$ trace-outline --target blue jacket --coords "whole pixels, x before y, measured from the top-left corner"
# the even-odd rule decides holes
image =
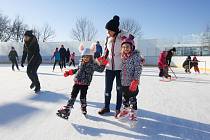
[[[61,60],[60,53],[59,51],[55,51],[53,57],[51,58],[55,57],[55,61],[60,61]]]

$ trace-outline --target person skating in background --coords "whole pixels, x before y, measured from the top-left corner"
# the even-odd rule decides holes
[[[191,73],[190,70],[193,66],[193,64],[191,60],[191,56],[188,56],[184,62],[183,63],[183,68],[184,68],[186,73]]]
[[[200,73],[200,71],[198,65],[199,60],[198,60],[196,56],[194,56],[192,61],[194,69],[194,71]]]
[[[24,67],[24,64],[27,56],[28,65],[27,68],[27,74],[32,83],[31,83],[30,87],[32,90],[35,86],[35,90],[34,90],[36,93],[40,91],[41,88],[39,80],[37,73],[37,71],[39,67],[42,62],[42,58],[40,54],[40,50],[39,45],[37,39],[33,34],[33,31],[31,30],[27,31],[26,31],[24,35],[24,45],[22,58],[21,62],[21,66]]]
[[[69,47],[66,52],[66,63],[69,64],[70,58],[70,52]]]
[[[59,65],[62,72],[61,62],[60,64],[60,62],[61,58],[60,53],[58,49],[59,48],[56,48],[51,58],[51,61],[54,57],[53,73],[55,68],[55,67],[58,62]]]
[[[114,16],[113,19],[112,19],[108,22],[107,23],[105,27],[107,30],[107,36],[105,45],[105,49],[104,56],[102,56],[108,60],[108,64],[106,65],[105,80],[105,88],[104,99],[105,97],[104,103],[104,107],[101,109],[100,109],[98,113],[101,115],[105,114],[110,112],[110,106],[111,94],[114,80],[116,77],[116,88],[117,94],[115,112],[115,117],[119,114],[122,103],[122,94],[121,79],[120,75],[121,71],[121,42],[122,42],[121,38],[122,36],[126,36],[126,34],[124,31],[120,30],[119,29],[120,22],[118,21],[120,20],[119,16]]]
[[[18,63],[19,58],[18,60],[18,55],[14,47],[11,47],[11,51],[10,51],[8,56],[10,61],[12,62],[12,70],[15,71],[14,66],[15,65],[18,71],[19,69],[20,71],[17,61]]]
[[[159,77],[164,78],[162,79],[167,78],[165,79],[171,78],[171,75],[168,74],[168,64],[166,58],[168,52],[166,51],[162,51],[159,56],[158,61],[158,67],[160,71],[159,73]]]
[[[106,62],[106,60],[101,61],[101,63],[98,62],[100,61],[95,61],[93,57],[94,53],[95,47],[92,46],[91,48],[84,48],[83,45],[80,45],[80,50],[82,58],[81,57],[81,62],[78,68],[79,69],[70,69],[70,70],[65,72],[64,75],[66,77],[70,75],[76,74],[74,79],[74,83],[70,98],[67,103],[67,105],[63,107],[59,110],[58,111],[57,115],[63,118],[68,119],[68,117],[70,114],[70,112],[73,107],[77,97],[77,96],[80,91],[80,96],[81,110],[84,115],[88,114],[87,113],[86,106],[87,108],[87,101],[86,97],[88,88],[92,80],[92,78],[94,71],[103,72],[105,68]]]
[[[61,62],[60,60],[61,64],[62,69],[65,68],[66,68],[66,48],[65,50],[64,45],[61,45],[61,48],[59,50],[61,57]]]
[[[75,52],[73,52],[70,56],[70,61],[69,65],[70,67],[73,63],[74,68],[75,66]]]
[[[123,96],[123,107],[117,117],[118,118],[120,119],[128,116],[129,118],[129,120],[136,122],[137,120],[137,100],[136,98],[138,94],[139,90],[138,91],[138,86],[140,82],[140,77],[142,70],[142,59],[139,51],[135,50],[134,37],[135,36],[129,35],[129,37],[124,37],[121,46],[122,68],[121,75],[122,92]]]
[[[176,52],[176,48],[174,47],[168,51],[167,52],[166,61],[168,66],[170,66],[172,57],[175,53]]]
[[[96,48],[96,52],[94,54],[94,58],[98,58],[102,56],[103,50],[102,51],[102,46],[101,46],[99,41],[97,41]]]

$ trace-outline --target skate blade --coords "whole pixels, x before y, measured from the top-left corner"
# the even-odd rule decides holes
[[[128,116],[123,116],[125,117],[117,117],[118,120],[123,123],[127,123],[129,121]]]

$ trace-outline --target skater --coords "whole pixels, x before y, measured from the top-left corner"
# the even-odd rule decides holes
[[[176,48],[174,47],[167,52],[166,61],[168,66],[170,66],[172,57],[175,53],[176,52]]]
[[[142,70],[142,59],[139,51],[135,50],[134,37],[135,36],[129,35],[129,37],[124,37],[121,46],[122,68],[121,75],[121,79],[123,98],[123,108],[119,114],[118,114],[117,118],[120,119],[128,116],[130,121],[136,122],[137,120],[137,100],[136,98],[138,94],[139,90],[138,91],[138,86],[140,82],[140,77]]]
[[[194,68],[194,71],[200,73],[200,71],[198,65],[199,60],[198,60],[196,56],[194,56],[192,62],[194,64],[192,64]]]
[[[193,66],[193,64],[191,60],[191,56],[188,56],[184,62],[183,63],[183,68],[184,68],[186,73],[191,73],[190,70]]]
[[[65,68],[66,68],[66,48],[65,50],[64,45],[61,45],[61,48],[59,50],[61,57],[61,61],[60,61],[62,69]]]
[[[74,68],[75,66],[75,52],[73,52],[70,56],[70,61],[69,65],[70,67],[73,63]]]
[[[17,52],[16,51],[14,47],[11,47],[11,51],[10,51],[8,56],[10,61],[12,62],[12,70],[15,71],[14,66],[15,64],[18,71],[19,69],[20,71],[17,61],[19,61]]]
[[[33,35],[33,31],[32,30],[26,31],[24,35],[24,45],[22,58],[21,62],[21,66],[24,67],[24,64],[27,56],[28,65],[27,68],[27,74],[32,83],[31,83],[30,87],[31,89],[35,88],[35,93],[39,92],[41,88],[40,85],[39,79],[37,73],[37,71],[39,67],[42,62],[42,58],[40,54],[39,44],[38,43],[37,38]]]
[[[99,41],[97,41],[96,48],[96,52],[94,54],[94,58],[100,58],[98,57],[102,56],[103,51],[102,50],[102,46],[101,46]]]
[[[69,47],[66,52],[66,63],[69,64],[70,58],[70,52]]]
[[[164,78],[169,79],[167,78],[171,79],[171,75],[168,74],[168,66],[166,58],[168,52],[166,51],[162,51],[159,56],[158,61],[158,65],[160,72],[159,73],[159,77],[163,78],[164,81]]]
[[[110,106],[111,94],[114,80],[116,77],[116,85],[117,97],[115,111],[115,117],[119,114],[122,103],[122,98],[121,79],[120,75],[121,71],[121,44],[122,42],[121,37],[127,35],[121,30],[119,30],[119,24],[120,24],[119,20],[120,20],[119,16],[115,16],[106,24],[105,28],[107,29],[107,36],[105,45],[105,49],[104,56],[102,56],[108,60],[108,63],[106,67],[105,78],[105,101],[104,106],[98,113],[101,115],[105,114],[110,112]]]
[[[56,48],[54,52],[52,58],[51,56],[51,61],[54,57],[53,73],[55,68],[55,67],[58,62],[59,65],[62,72],[62,69],[60,61],[61,60],[60,53],[58,50],[58,48]]]
[[[78,69],[70,69],[70,70],[65,72],[64,75],[66,77],[70,75],[76,74],[75,78],[74,79],[74,83],[70,98],[68,101],[67,105],[62,108],[59,110],[58,111],[57,115],[63,118],[68,119],[68,117],[70,114],[71,109],[72,109],[75,102],[77,96],[80,91],[80,96],[81,110],[84,115],[88,114],[87,113],[86,107],[87,107],[86,97],[88,88],[92,80],[92,78],[94,71],[103,72],[105,68],[106,63],[106,60],[101,61],[101,63],[99,63],[99,61],[94,60],[94,47],[88,48],[84,48],[82,44],[80,47],[81,57],[82,55],[81,62]]]

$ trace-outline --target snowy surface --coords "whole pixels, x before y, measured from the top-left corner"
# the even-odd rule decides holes
[[[141,78],[140,93],[138,96],[138,116],[139,121],[136,128],[131,129],[125,124],[118,121],[113,117],[114,113],[116,94],[115,89],[113,92],[111,108],[112,112],[104,117],[97,114],[98,110],[103,107],[104,93],[104,73],[95,73],[92,83],[88,91],[88,117],[86,118],[81,114],[78,99],[75,104],[74,108],[68,121],[55,116],[57,109],[66,104],[73,85],[73,77],[64,78],[58,68],[58,66],[56,72],[52,72],[52,66],[41,66],[39,70],[39,74],[42,87],[42,91],[39,95],[35,94],[29,88],[30,83],[23,67],[20,72],[13,72],[9,65],[0,65],[0,140],[74,140],[78,139],[85,140],[93,140],[97,139],[104,140],[128,140],[132,139],[155,140],[210,140],[210,74],[187,74],[183,73],[182,69],[174,69],[178,77],[177,81],[165,82],[159,82],[158,69],[150,67],[145,67]]]

